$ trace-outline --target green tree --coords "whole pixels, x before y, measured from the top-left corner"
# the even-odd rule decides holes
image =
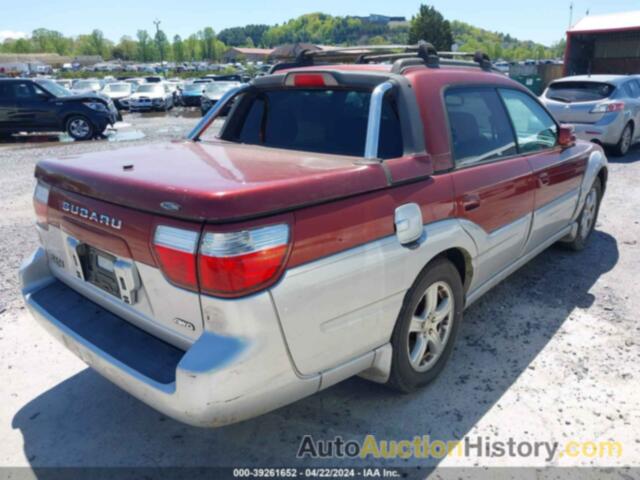
[[[138,44],[135,40],[128,36],[124,36],[120,39],[119,43],[114,46],[112,54],[113,57],[118,59],[125,60],[134,60],[137,58],[138,48]]]
[[[161,60],[167,60],[167,54],[169,43],[166,34],[161,30],[157,30],[156,34],[154,39],[157,50]]]
[[[453,38],[449,21],[445,20],[441,13],[431,6],[422,4],[417,15],[412,18],[409,33],[409,43],[416,43],[422,39],[430,43],[438,50],[445,51],[449,51],[453,43]]]
[[[65,37],[61,32],[40,28],[33,31],[31,37],[31,41],[34,51],[49,53],[56,53],[60,55],[66,55],[70,54],[73,48],[73,41],[71,38]]]
[[[183,41],[186,59],[190,61],[193,61],[201,59],[200,48],[200,41],[195,33],[188,37]]]
[[[183,42],[180,35],[175,35],[173,39],[172,47],[173,57],[176,62],[181,62],[185,61],[185,52]]]
[[[152,60],[153,54],[151,42],[151,38],[149,34],[146,30],[138,30],[136,35],[138,40],[138,50],[137,57],[139,61],[146,62]]]
[[[215,31],[210,27],[205,27],[201,33],[200,31],[201,41],[201,52],[203,60],[216,60],[216,38]]]

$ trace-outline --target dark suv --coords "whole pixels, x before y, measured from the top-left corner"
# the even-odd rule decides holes
[[[102,95],[93,93],[74,94],[51,80],[41,79],[13,79],[5,78],[0,80],[0,137],[8,137],[12,134],[24,131],[64,131],[77,140],[87,140],[102,134],[108,125],[112,125],[121,118],[111,100]]]

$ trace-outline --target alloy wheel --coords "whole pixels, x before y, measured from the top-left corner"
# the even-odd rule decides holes
[[[74,138],[85,138],[89,134],[91,129],[87,121],[80,118],[76,118],[71,121],[69,125],[69,131]]]
[[[581,222],[580,234],[583,239],[588,236],[593,226],[594,221],[596,216],[597,206],[597,192],[595,187],[592,187],[587,196],[584,207],[582,215]]]
[[[408,349],[409,361],[413,369],[419,372],[428,371],[438,360],[446,347],[452,329],[453,317],[455,309],[453,292],[450,286],[444,281],[438,281],[429,286],[420,299],[413,313],[408,335]]]

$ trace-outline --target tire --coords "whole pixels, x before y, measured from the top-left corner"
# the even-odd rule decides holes
[[[66,121],[66,132],[75,140],[82,141],[92,139],[95,135],[96,131],[95,127],[88,118],[82,115],[73,115]]]
[[[459,326],[462,320],[464,296],[462,281],[456,268],[451,262],[443,258],[437,258],[424,269],[406,295],[394,329],[391,341],[393,350],[390,377],[386,385],[404,393],[410,393],[426,385],[435,379],[443,369],[453,349]],[[440,348],[436,346],[439,342]]]
[[[602,197],[602,187],[600,179],[597,176],[589,191],[586,198],[581,212],[578,218],[578,229],[576,237],[573,241],[562,244],[573,251],[582,251],[586,246],[596,224]]]
[[[620,137],[618,143],[610,150],[614,156],[625,156],[628,152],[631,146],[633,135],[633,125],[630,123],[628,123],[623,130]]]

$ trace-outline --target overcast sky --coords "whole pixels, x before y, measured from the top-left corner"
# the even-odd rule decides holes
[[[203,0],[191,0],[184,2],[173,0],[136,0],[125,2],[113,0],[82,1],[74,0],[1,0],[0,14],[0,39],[25,35],[40,27],[58,30],[67,35],[78,35],[99,27],[110,40],[117,40],[124,35],[134,36],[138,29],[154,30],[153,19],[162,20],[161,27],[170,38],[177,34],[186,36],[206,26],[211,26],[217,31],[229,27],[255,23],[271,24],[280,23],[305,13],[320,11],[335,15],[366,15],[373,13],[411,17],[416,13],[420,2],[404,0],[350,0],[295,1],[277,0],[207,1]],[[485,29],[507,33],[519,39],[536,41],[548,45],[563,37],[569,22],[569,0],[525,0],[517,1],[495,0],[433,0],[428,2],[440,10],[447,19],[464,21]],[[574,0],[574,23],[589,10],[591,14],[613,13],[640,9],[639,0]]]

